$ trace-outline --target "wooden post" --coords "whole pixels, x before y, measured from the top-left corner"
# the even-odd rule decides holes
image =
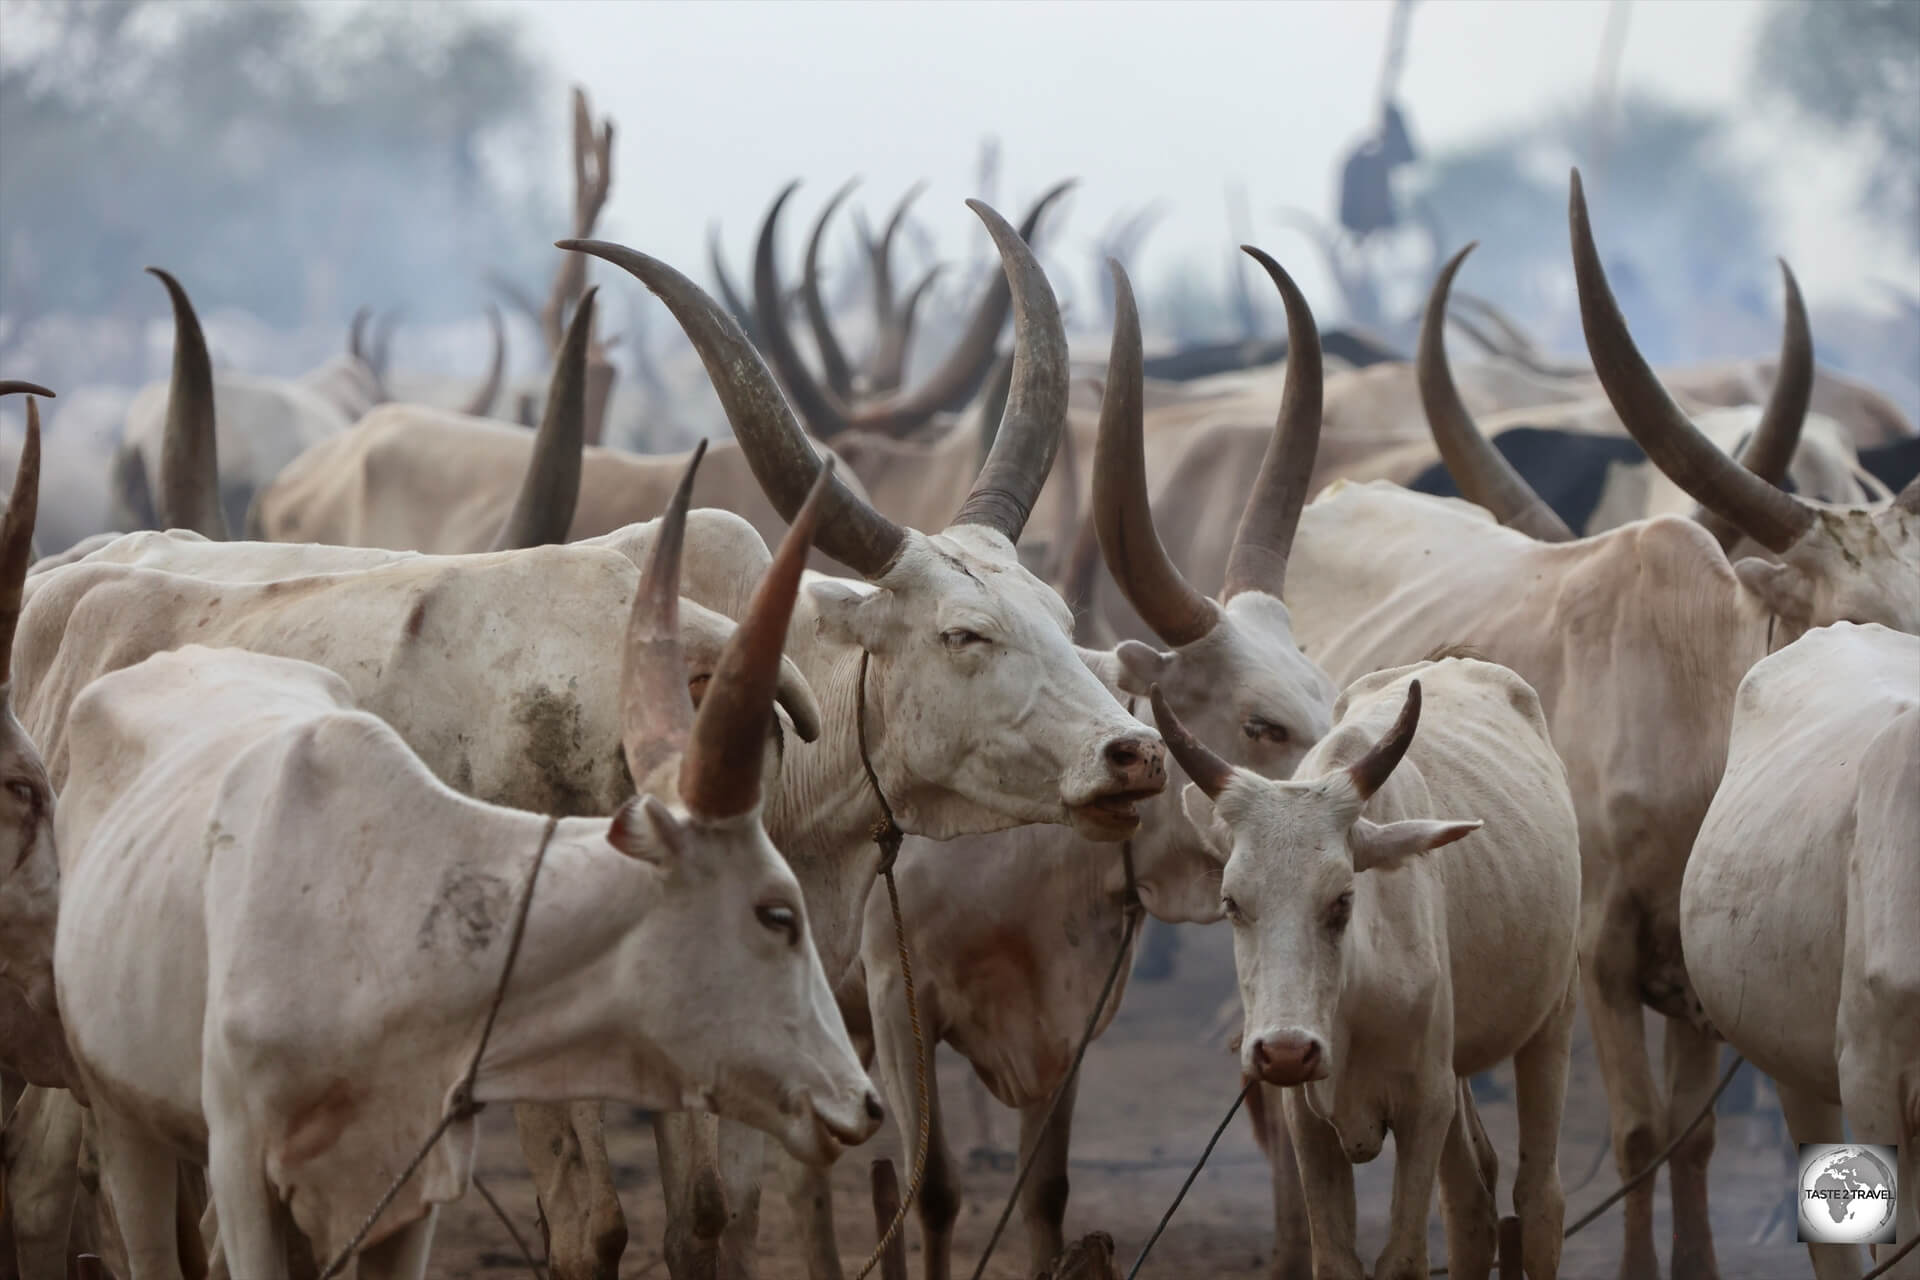
[[[871,1168],[872,1199],[876,1225],[876,1239],[883,1237],[900,1210],[901,1198],[896,1171],[891,1159],[882,1157],[872,1161]],[[906,1280],[908,1276],[904,1227],[896,1233],[881,1256],[879,1270],[881,1280]]]
[[[1510,1215],[1500,1219],[1498,1237],[1498,1274],[1501,1280],[1523,1280],[1522,1237],[1521,1224],[1517,1216]]]

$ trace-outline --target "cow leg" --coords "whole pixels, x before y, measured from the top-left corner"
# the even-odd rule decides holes
[[[548,1247],[553,1280],[616,1280],[619,1261],[628,1240],[626,1223],[613,1187],[599,1104],[593,1101],[568,1104],[521,1104],[514,1107],[516,1126],[548,1230]]]
[[[960,1206],[959,1183],[944,1131],[937,1073],[937,1049],[942,1029],[936,1001],[924,990],[920,993],[922,1029],[925,1037],[928,1136],[925,1167],[916,1204],[922,1231],[926,1280],[945,1280],[949,1276],[953,1228]],[[868,971],[868,992],[875,1044],[875,1066],[890,1112],[899,1128],[903,1148],[902,1183],[910,1187],[918,1140],[919,1108],[914,1037],[906,1007],[904,987],[894,972]]]
[[[1718,1280],[1709,1206],[1708,1167],[1715,1142],[1715,1118],[1708,1104],[1718,1075],[1719,1043],[1683,1020],[1667,1020],[1664,1048],[1669,1094],[1667,1134],[1677,1134],[1706,1108],[1705,1117],[1675,1150],[1668,1162],[1674,1221],[1674,1241],[1671,1273],[1674,1280]]]
[[[1469,1086],[1463,1079],[1458,1086],[1459,1101],[1445,1137],[1439,1167],[1439,1184],[1449,1277],[1482,1280],[1490,1274],[1497,1246],[1498,1216],[1493,1181],[1488,1179],[1473,1135],[1478,1126]],[[1400,1159],[1396,1140],[1396,1163]]]
[[[842,1275],[833,1215],[833,1199],[830,1169],[807,1166],[794,1159],[783,1149],[776,1154],[782,1186],[800,1241],[800,1252],[806,1263],[809,1280],[839,1280]]]
[[[666,1224],[663,1251],[671,1280],[717,1280],[720,1240],[729,1215],[719,1166],[717,1117],[704,1113],[655,1113],[654,1129],[666,1209]]]
[[[1840,1107],[1815,1094],[1804,1091],[1777,1080],[1776,1088],[1790,1134],[1796,1143],[1841,1143],[1847,1141],[1846,1129]],[[1857,1280],[1861,1273],[1860,1252],[1855,1246],[1808,1244],[1807,1248],[1817,1280]]]
[[[84,1112],[67,1091],[28,1086],[16,1104],[3,1135],[7,1209],[11,1215],[19,1273],[23,1280],[65,1280],[68,1239],[78,1183],[78,1167]]]
[[[1031,1273],[1041,1272],[1065,1250],[1064,1221],[1070,1190],[1068,1165],[1072,1122],[1079,1078],[1076,1073],[1065,1083],[1058,1108],[1051,1122],[1040,1128],[1046,1117],[1047,1099],[1021,1109],[1020,1148],[1034,1163],[1021,1193],[1022,1212],[1027,1230]]]
[[[1920,1098],[1912,1099],[1912,1114],[1907,1114],[1902,1095],[1902,1061],[1872,1052],[1879,1045],[1862,1044],[1847,1035],[1846,1021],[1843,1017],[1838,1068],[1845,1118],[1856,1142],[1897,1146],[1899,1198],[1896,1213],[1896,1242],[1906,1242],[1920,1232],[1920,1164]],[[1916,1251],[1889,1274],[1901,1280],[1920,1279],[1920,1251]],[[1912,1084],[1920,1085],[1920,1067],[1910,1067],[1907,1073]]]
[[[1312,1192],[1304,1198],[1310,1237],[1314,1280],[1366,1280],[1356,1247],[1356,1207],[1352,1168],[1335,1128],[1310,1110],[1300,1088],[1282,1090],[1286,1120],[1303,1186]]]
[[[1388,1239],[1371,1272],[1374,1280],[1425,1280],[1428,1274],[1427,1229],[1442,1152],[1459,1109],[1463,1089],[1446,1064],[1447,1054],[1437,1059],[1444,1075],[1418,1082],[1416,1096],[1396,1115],[1394,1127],[1395,1159]],[[1468,1128],[1461,1128],[1462,1149],[1476,1179],[1478,1172]]]
[[[761,1182],[766,1170],[767,1150],[762,1132],[723,1117],[717,1124],[717,1159],[728,1212],[720,1243],[720,1274],[723,1280],[748,1280],[753,1275],[757,1251]],[[818,1178],[830,1242],[832,1226],[832,1203],[827,1171],[821,1170]],[[796,1218],[803,1232],[817,1227],[814,1219],[798,1217],[796,1206]],[[777,1158],[798,1165],[781,1149]]]
[[[1890,981],[1883,970],[1878,981],[1849,972],[1843,981],[1843,997],[1837,1025],[1837,1073],[1845,1117],[1856,1142],[1897,1146],[1899,1197],[1896,1212],[1896,1242],[1905,1242],[1920,1234],[1920,996],[1912,979]],[[1914,1252],[1889,1274],[1899,1280],[1920,1280],[1920,1251]]]
[[[173,1150],[146,1137],[134,1123],[94,1104],[102,1186],[114,1206],[132,1280],[182,1280],[175,1226],[177,1163]],[[244,1228],[272,1221],[271,1195],[254,1149],[251,1186],[222,1187],[224,1195],[247,1199],[231,1213],[234,1254],[252,1264],[242,1268],[244,1274],[264,1280],[285,1280],[284,1249],[269,1250],[270,1235],[263,1240],[246,1235]],[[215,1123],[210,1132],[210,1157],[217,1167],[236,1164],[235,1146],[249,1146],[243,1122],[232,1126]],[[243,1243],[257,1246],[253,1252],[244,1252]]]
[[[1625,1182],[1651,1161],[1665,1144],[1663,1120],[1645,1041],[1644,1015],[1639,996],[1637,941],[1640,920],[1624,889],[1610,884],[1605,903],[1582,919],[1581,976],[1597,1058],[1606,1092],[1614,1158],[1619,1179]],[[1618,1274],[1621,1280],[1657,1280],[1660,1274],[1653,1233],[1654,1178],[1643,1183],[1623,1198],[1624,1245]]]
[[[1519,1156],[1513,1195],[1514,1209],[1521,1222],[1523,1267],[1527,1276],[1540,1280],[1557,1275],[1562,1250],[1565,1203],[1558,1167],[1558,1144],[1566,1094],[1578,985],[1570,979],[1563,1002],[1515,1056],[1515,1082]],[[1478,1132],[1479,1142],[1486,1143],[1484,1131]]]
[[[1269,1272],[1270,1280],[1310,1280],[1312,1272],[1312,1250],[1298,1163],[1286,1121],[1283,1091],[1262,1082],[1248,1094],[1249,1118],[1257,1141],[1270,1164],[1275,1228],[1274,1250]]]
[[[430,1206],[423,1217],[362,1252],[358,1261],[359,1280],[425,1280],[438,1211],[437,1206]]]

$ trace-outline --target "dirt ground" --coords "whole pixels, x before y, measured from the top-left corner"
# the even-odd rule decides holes
[[[1075,1120],[1068,1236],[1101,1229],[1113,1235],[1124,1274],[1238,1090],[1236,1066],[1213,1031],[1221,1002],[1232,992],[1232,963],[1224,931],[1186,929],[1174,979],[1154,984],[1131,983],[1115,1024],[1088,1052]],[[1271,1247],[1271,1200],[1267,1169],[1242,1116],[1228,1130],[1140,1275],[1155,1280],[1192,1277],[1265,1278]],[[1787,1231],[1766,1245],[1749,1242],[1782,1195],[1787,1175],[1773,1113],[1721,1117],[1711,1179],[1718,1251],[1725,1280],[1798,1280],[1811,1274],[1806,1254]],[[966,1196],[956,1234],[955,1269],[968,1276],[1012,1184],[1012,1171],[964,1154],[980,1143],[966,1064],[943,1048],[939,1061],[941,1093]],[[621,1108],[609,1108],[611,1150],[631,1234],[621,1277],[664,1277],[662,1208],[650,1127]],[[1577,1040],[1560,1156],[1570,1222],[1618,1185],[1609,1158],[1588,1185],[1579,1187],[1605,1137],[1604,1095],[1583,1023]],[[442,1213],[432,1273],[464,1280],[525,1274],[510,1238],[476,1193]],[[898,1132],[890,1121],[872,1143],[842,1158],[835,1172],[838,1237],[850,1276],[876,1239],[868,1189],[870,1159],[886,1154],[904,1167]],[[506,1110],[484,1116],[479,1172],[538,1252],[534,1201]],[[1616,1280],[1622,1224],[1616,1208],[1569,1242],[1561,1273],[1568,1280]],[[787,1205],[771,1181],[763,1200],[760,1275],[766,1280],[800,1280]],[[1356,1170],[1363,1259],[1372,1257],[1384,1240],[1392,1167],[1391,1145],[1377,1161]],[[1512,1102],[1482,1102],[1481,1114],[1501,1158],[1503,1212],[1509,1211],[1516,1128]],[[986,1274],[996,1280],[1029,1276],[1017,1215]],[[1017,1137],[1017,1118],[989,1101],[991,1146],[1005,1152]],[[1432,1263],[1445,1261],[1437,1204],[1430,1225]],[[1659,1239],[1671,1229],[1664,1184],[1655,1201]],[[918,1232],[909,1215],[910,1272],[920,1275]]]

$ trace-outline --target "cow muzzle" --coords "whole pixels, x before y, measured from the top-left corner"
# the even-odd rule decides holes
[[[1291,1087],[1325,1079],[1328,1073],[1327,1054],[1323,1042],[1317,1037],[1300,1031],[1266,1032],[1252,1041],[1249,1051],[1251,1069],[1266,1083],[1278,1087]]]
[[[810,1098],[803,1104],[802,1113],[794,1127],[794,1139],[787,1143],[790,1152],[804,1164],[824,1167],[836,1161],[847,1148],[861,1145],[877,1131],[884,1119],[885,1110],[877,1094],[869,1087],[849,1097],[838,1099],[828,1106],[816,1106]]]
[[[1088,798],[1067,804],[1073,828],[1084,838],[1110,842],[1131,837],[1139,826],[1138,804],[1162,792],[1166,786],[1165,747],[1157,735],[1131,734],[1107,740],[1100,749],[1101,781]]]

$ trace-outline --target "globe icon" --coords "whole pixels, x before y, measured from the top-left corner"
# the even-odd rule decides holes
[[[1802,1239],[1818,1243],[1855,1244],[1879,1242],[1892,1238],[1887,1234],[1895,1214],[1895,1177],[1888,1162],[1874,1149],[1855,1144],[1821,1148],[1803,1165],[1799,1180],[1799,1213]]]

